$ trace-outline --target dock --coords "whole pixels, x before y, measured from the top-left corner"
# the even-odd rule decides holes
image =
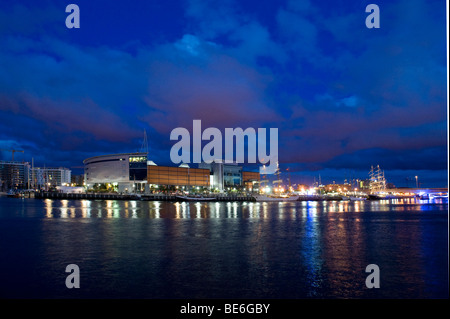
[[[146,195],[126,194],[104,193],[70,193],[48,192],[36,192],[34,198],[39,199],[54,199],[77,200],[132,200],[155,201],[183,201],[175,195],[165,194],[150,194]],[[214,198],[213,201],[255,201],[255,198],[252,196],[237,196],[229,195],[225,196],[221,194],[222,195],[209,195],[208,198]]]

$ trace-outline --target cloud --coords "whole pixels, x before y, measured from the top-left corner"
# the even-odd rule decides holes
[[[398,151],[425,153],[427,148],[442,147],[446,144],[446,87],[445,72],[446,68],[443,29],[439,27],[445,24],[444,16],[439,14],[440,24],[436,22],[436,4],[428,6],[423,2],[411,4],[402,1],[382,6],[383,22],[380,32],[372,32],[363,25],[364,11],[341,9],[336,12],[322,10],[312,18],[307,11],[295,11],[290,7],[278,11],[278,23],[286,39],[292,42],[291,48],[297,48],[299,56],[306,58],[299,60],[300,66],[295,69],[299,76],[298,89],[290,89],[289,107],[291,111],[284,126],[286,139],[283,158],[288,162],[313,163],[330,163],[334,158],[355,152],[378,148],[391,152]],[[303,36],[301,26],[315,30]],[[422,156],[416,167],[427,162],[426,156]],[[298,21],[298,27],[287,28],[293,21]],[[403,7],[415,6],[413,10],[399,10]],[[301,76],[307,70],[308,80],[303,80]],[[312,82],[311,78],[321,78],[322,82]],[[299,150],[296,156],[287,150]],[[305,49],[301,42],[312,44]],[[321,42],[322,34],[328,43]],[[308,59],[308,50],[314,57]],[[397,14],[399,19],[389,19]],[[307,10],[314,10],[309,5]]]
[[[279,26],[280,31],[286,40],[291,44],[289,48],[293,50],[302,57],[306,57],[313,58],[312,55],[317,53],[317,41],[318,31],[316,25],[307,18],[298,13],[280,9],[277,14],[276,18]]]
[[[144,99],[150,108],[150,113],[145,119],[154,127],[163,132],[169,132],[177,126],[192,126],[192,119],[202,119],[208,125],[218,127],[234,127],[238,125],[251,125],[272,120],[278,116],[265,103],[264,89],[271,80],[270,76],[262,74],[233,58],[205,42],[196,38],[196,54],[189,56],[183,55],[184,47],[179,53],[171,47],[164,47],[158,52],[154,52],[152,60],[149,64],[149,69],[153,76],[149,80],[148,93]],[[177,42],[174,49],[181,49]]]
[[[225,36],[240,26],[245,19],[245,17],[236,12],[238,5],[233,1],[226,0],[214,3],[200,0],[191,0],[187,2],[186,15],[187,17],[195,21],[195,33],[199,32],[204,39],[213,40],[221,36]]]
[[[354,107],[358,105],[358,98],[354,95],[341,99],[341,104],[348,107]]]
[[[202,119],[205,125],[220,127],[251,127],[275,120],[278,114],[267,106],[271,102],[263,92],[272,79],[270,74],[261,73],[227,53],[221,47],[210,41],[206,41],[191,34],[186,34],[175,42],[162,44],[152,48],[142,47],[134,55],[122,50],[103,47],[84,47],[48,37],[38,40],[11,36],[3,38],[0,55],[5,67],[0,70],[0,112],[13,113],[18,117],[27,118],[36,123],[43,123],[43,137],[35,141],[41,143],[45,140],[71,141],[63,144],[67,151],[79,147],[83,137],[91,139],[89,146],[107,148],[101,141],[108,141],[120,147],[141,136],[143,128],[150,127],[155,148],[168,148],[170,130],[178,126],[191,127],[193,119]]]
[[[236,56],[241,61],[257,64],[257,59],[260,57],[270,58],[278,63],[283,64],[287,61],[287,55],[283,48],[277,43],[273,39],[267,28],[266,28],[256,21],[252,21],[237,28],[230,34],[229,39],[234,43],[233,47],[228,51],[232,56]]]
[[[361,104],[360,100],[357,96],[353,95],[347,96],[349,97],[339,98],[333,97],[332,95],[328,93],[323,93],[325,94],[320,94],[316,96],[316,103],[317,103],[323,107],[355,107]]]
[[[209,2],[193,0],[188,2],[188,6],[186,11],[186,15],[195,22],[191,32],[195,34],[206,41],[221,42],[225,53],[236,58],[243,63],[250,64],[257,66],[259,62],[258,58],[264,57],[281,64],[286,62],[287,56],[280,44],[275,41],[268,28],[260,23],[257,18],[246,13],[243,13],[239,2],[231,1],[221,1],[220,4]]]
[[[440,104],[425,107],[417,103],[407,110],[401,107],[386,106],[378,110],[379,114],[366,111],[363,107],[339,108],[321,108],[317,109],[300,106],[294,108],[293,117],[286,124],[280,134],[285,136],[285,140],[282,144],[283,153],[279,156],[289,162],[309,163],[314,162],[325,163],[340,155],[366,149],[379,148],[392,151],[401,150],[413,150],[417,152],[430,147],[442,147],[446,145],[446,132],[445,111]],[[294,149],[298,152],[288,152]]]
[[[185,34],[182,39],[178,41],[174,44],[177,49],[185,51],[195,56],[197,56],[200,54],[199,49],[200,45],[200,41],[196,36],[189,34]]]
[[[440,165],[438,161],[419,155],[446,145],[446,88],[445,19],[440,2],[402,1],[381,3],[382,29],[370,30],[363,25],[366,16],[364,4],[355,1],[330,8],[328,3],[290,0],[285,3],[256,6],[249,10],[248,5],[235,1],[210,2],[191,0],[181,9],[165,14],[177,23],[166,23],[157,32],[157,40],[147,36],[154,31],[144,19],[126,30],[126,22],[101,27],[101,32],[87,28],[70,33],[53,25],[65,20],[65,11],[54,6],[0,4],[0,140],[17,140],[37,153],[42,148],[51,155],[51,149],[61,147],[78,159],[89,151],[108,152],[135,148],[144,128],[148,129],[155,156],[164,156],[171,144],[168,133],[177,126],[190,128],[193,119],[202,119],[203,127],[278,127],[280,136],[280,159],[282,163],[297,163],[309,168],[343,166],[367,155],[378,161],[390,153],[416,154],[417,166]],[[99,7],[92,3],[83,25],[89,25]],[[112,39],[129,39],[129,30],[133,30],[132,43],[119,43]],[[133,11],[132,18],[146,15]],[[102,32],[108,34],[104,39],[97,36]],[[396,157],[408,161],[407,155]]]
[[[47,38],[41,41],[33,40],[23,41],[21,47],[16,45],[22,39],[14,37],[8,37],[0,44],[6,44],[0,52],[0,57],[4,64],[0,73],[0,110],[33,117],[62,132],[82,131],[91,133],[95,137],[101,139],[124,141],[136,135],[135,130],[116,113],[135,90],[133,86],[124,89],[124,82],[134,77],[132,73],[134,69],[133,60],[125,53],[112,50],[100,49],[95,50],[83,49],[51,38]]]

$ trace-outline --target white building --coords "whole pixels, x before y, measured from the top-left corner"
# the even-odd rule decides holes
[[[57,186],[56,189],[61,193],[71,193],[80,194],[85,192],[85,191],[84,187],[80,187],[64,186]]]
[[[85,185],[87,189],[92,188],[97,184],[108,184],[110,185],[119,192],[127,192],[131,193],[137,190],[143,190],[147,181],[147,153],[124,153],[120,154],[102,155],[89,158],[83,161],[85,173]]]
[[[70,185],[71,181],[71,169],[61,167],[57,168],[45,168],[37,167],[31,169],[31,185],[37,188],[42,189],[46,189],[53,188],[59,186],[65,186]]]

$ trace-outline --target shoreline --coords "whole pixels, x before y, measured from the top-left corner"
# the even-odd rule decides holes
[[[46,192],[34,193],[30,192],[19,198],[49,199],[62,200],[122,200],[151,201],[174,201],[178,202],[183,201],[195,201],[194,199],[184,200],[177,195],[171,194],[125,194],[103,193],[68,193]],[[312,196],[301,195],[296,201],[284,201],[287,202],[325,201],[348,201],[352,202],[357,201],[372,201],[398,199],[407,199],[418,198],[415,196],[390,196],[386,198],[367,199],[357,200],[342,196],[324,196],[310,195]],[[253,195],[216,195],[212,196],[210,195],[198,199],[201,201],[208,199],[207,201],[236,202],[265,202],[263,201],[257,201]],[[5,197],[9,194],[5,192],[0,192],[0,197]]]

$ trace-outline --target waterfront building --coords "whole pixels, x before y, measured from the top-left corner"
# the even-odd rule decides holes
[[[243,181],[242,180],[242,166],[240,166],[234,163],[230,164],[223,164],[223,177],[224,187],[234,187],[241,186]]]
[[[71,170],[67,168],[62,167],[56,168],[37,167],[31,169],[31,183],[32,187],[39,189],[47,189],[54,188],[58,186],[66,186],[70,185],[71,181]]]
[[[230,163],[214,162],[209,164],[207,163],[202,163],[198,164],[199,168],[203,168],[209,170],[212,177],[211,182],[212,188],[221,191],[225,189],[230,188],[237,187],[242,185],[242,166],[240,166],[235,163]]]
[[[227,164],[214,162],[210,164],[202,163],[198,164],[198,168],[193,168],[186,164],[182,164],[178,167],[172,166],[159,166],[152,161],[148,159],[147,153],[124,153],[120,154],[102,155],[89,158],[83,161],[85,170],[84,179],[86,189],[102,190],[122,192],[146,192],[154,190],[161,187],[172,189],[186,190],[195,187],[198,189],[205,188],[216,191],[223,191],[229,189],[244,188],[249,191],[257,191],[259,187],[260,174],[255,172],[244,172],[243,167],[234,163]]]
[[[8,191],[11,189],[19,190],[17,189],[28,189],[29,187],[30,163],[26,162],[0,161],[0,191]]]
[[[242,177],[243,185],[245,189],[251,192],[257,192],[259,191],[260,173],[258,172],[242,171]]]
[[[334,184],[328,184],[323,187],[323,190],[327,193],[344,193],[354,191],[351,184],[347,183],[341,184],[332,183]]]
[[[358,181],[358,185],[359,189],[364,190],[369,190],[370,188],[370,179],[363,179],[365,180],[360,180]]]
[[[225,164],[221,163],[211,162],[213,163],[202,163],[198,164],[198,167],[204,169],[208,170],[208,171],[210,175],[210,183],[211,189],[219,191],[223,191],[224,187],[224,165]]]
[[[68,186],[57,186],[56,189],[59,193],[81,194],[86,192],[85,191],[84,187]]]
[[[250,191],[255,191],[259,189],[260,176],[260,172],[251,172],[243,171],[243,166],[241,166],[236,163],[230,163],[214,162],[209,164],[205,163],[200,163],[198,168],[204,168],[210,170],[211,180],[211,188],[220,191],[236,188],[244,188]]]
[[[102,155],[89,158],[83,161],[85,174],[85,185],[87,189],[102,187],[120,192],[128,192],[130,193],[144,190],[147,183],[147,153],[138,152],[136,153],[122,153],[118,154]]]
[[[208,169],[196,168],[191,168],[187,165],[183,164],[178,167],[160,166],[155,165],[147,165],[147,180],[150,188],[162,186],[173,186],[187,189],[191,187],[210,187],[210,172]]]
[[[71,186],[83,186],[84,184],[84,175],[79,175],[71,174]]]

